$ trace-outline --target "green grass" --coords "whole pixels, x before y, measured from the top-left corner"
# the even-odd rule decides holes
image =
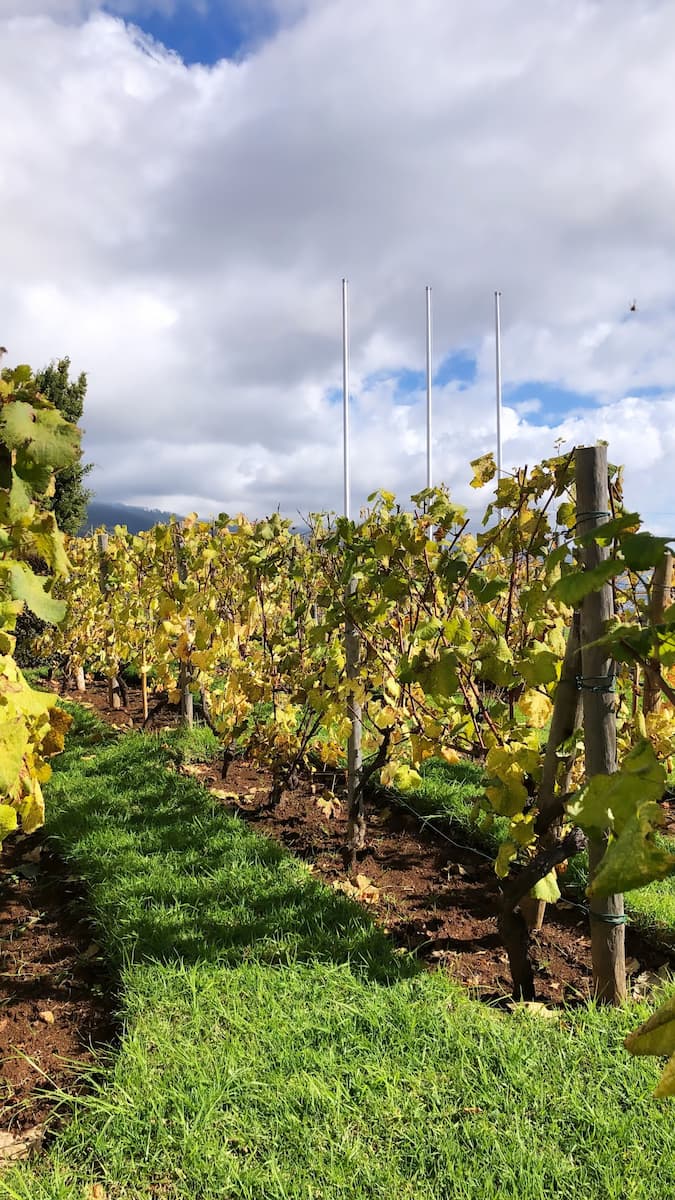
[[[303,865],[223,811],[191,780],[167,771],[163,737],[112,737],[81,709],[68,750],[58,761],[49,793],[50,835],[87,885],[98,938],[120,973],[121,1042],[93,1074],[91,1091],[71,1108],[71,1117],[43,1159],[0,1173],[0,1195],[15,1200],[83,1200],[94,1182],[102,1183],[108,1200],[218,1200],[545,1200],[557,1196],[587,1200],[664,1200],[675,1172],[672,1106],[650,1099],[659,1064],[626,1056],[620,1041],[646,1011],[636,1005],[622,1011],[576,1010],[546,1021],[522,1012],[514,1016],[479,1005],[439,973],[432,977],[392,946],[363,910],[313,879]]]
[[[209,763],[222,756],[223,752],[222,742],[208,726],[197,723],[192,728],[182,727],[164,730],[161,739],[167,748],[173,751],[176,763]]]

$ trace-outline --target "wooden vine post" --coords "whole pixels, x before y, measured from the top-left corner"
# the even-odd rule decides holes
[[[123,695],[119,677],[119,664],[110,662],[109,667],[111,673],[108,677],[108,701],[111,708],[115,710],[121,709],[123,704]],[[98,538],[98,545],[100,560],[99,573],[101,592],[104,597],[110,592],[107,561],[109,538],[107,533],[99,533]]]
[[[609,581],[583,598],[581,609],[581,672],[578,681],[583,700],[585,760],[587,779],[599,774],[609,775],[617,770],[616,701],[614,693],[615,665],[603,647],[596,645],[614,611],[612,583]],[[626,997],[624,897],[621,893],[604,897],[591,897],[589,904],[594,993],[600,1003],[619,1005]],[[581,535],[606,522],[610,518],[607,449],[606,444],[576,449],[577,534]],[[585,571],[592,571],[608,558],[609,550],[592,540],[581,549]],[[589,838],[589,877],[593,880],[606,848],[606,835]]]
[[[348,869],[355,871],[357,852],[365,846],[366,825],[362,779],[362,715],[361,704],[355,691],[351,689],[347,702],[347,711],[351,726],[348,742],[347,769],[348,813]],[[358,631],[349,613],[349,605],[356,592],[356,581],[352,578],[346,588],[347,614],[345,629],[345,652],[347,679],[354,682],[358,679],[360,655],[360,641]]]
[[[143,717],[144,721],[148,721],[149,712],[148,689],[148,669],[145,651],[143,651],[140,676],[141,676],[141,690]]]
[[[193,697],[190,687],[190,670],[188,661],[181,660],[179,670],[180,716],[182,725],[192,728],[194,724],[194,710]],[[181,583],[186,583],[188,574],[183,533],[180,525],[174,525],[174,539],[178,577]],[[187,631],[189,635],[191,627],[191,622],[187,621]]]
[[[654,570],[650,603],[650,618],[653,625],[661,624],[666,610],[671,602],[673,579],[673,557],[670,552],[666,552],[661,562]],[[643,710],[645,717],[658,709],[661,692],[657,681],[659,666],[658,661],[654,664],[656,673],[646,670],[645,675],[643,701]]]

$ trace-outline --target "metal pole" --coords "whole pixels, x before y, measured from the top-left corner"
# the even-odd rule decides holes
[[[501,351],[501,319],[500,306],[501,292],[495,290],[495,350],[496,372],[496,415],[497,437],[497,479],[500,480],[502,476],[502,374]]]
[[[426,290],[426,467],[427,471],[426,482],[426,487],[430,489],[433,485],[432,442],[432,321],[431,298],[431,287],[427,285]]]
[[[349,336],[348,313],[348,279],[342,278],[342,328],[343,350],[343,468],[344,472],[343,483],[343,508],[345,517],[351,519],[351,504],[350,500],[351,484],[350,441],[349,398]]]
[[[350,690],[347,697],[347,714],[351,723],[351,731],[348,739],[347,762],[348,818],[347,863],[352,871],[356,869],[357,853],[365,845],[366,827],[363,792],[361,786],[362,753],[361,748],[362,716],[360,703],[357,699],[354,691]],[[351,520],[351,496],[349,397],[349,337],[348,314],[348,282],[343,278],[342,283],[343,386],[344,490],[343,508],[345,518]],[[347,615],[345,626],[345,651],[347,676],[350,681],[355,681],[358,675],[360,655],[359,635],[351,617]],[[350,579],[346,587],[345,599],[347,612],[356,592],[356,580]]]

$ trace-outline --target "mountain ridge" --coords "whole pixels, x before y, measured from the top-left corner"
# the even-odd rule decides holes
[[[167,511],[130,505],[119,502],[92,499],[88,506],[86,519],[79,531],[80,536],[102,527],[111,530],[117,525],[123,525],[132,533],[139,533],[161,523],[168,523],[172,516],[180,518],[182,514],[173,514]]]

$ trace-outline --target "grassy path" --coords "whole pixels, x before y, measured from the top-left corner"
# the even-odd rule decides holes
[[[524,1014],[504,1015],[476,1004],[440,974],[430,976],[392,948],[363,911],[313,879],[302,865],[216,806],[195,782],[170,771],[161,741],[134,734],[108,741],[90,717],[82,716],[50,787],[50,834],[87,885],[101,943],[121,976],[122,1041],[45,1159],[0,1174],[0,1195],[15,1200],[86,1200],[99,1184],[107,1200],[456,1200],[547,1200],[557,1196],[587,1200],[664,1200],[675,1180],[674,1109],[650,1100],[658,1064],[627,1057],[621,1039],[643,1011],[566,1013],[549,1020]]]

